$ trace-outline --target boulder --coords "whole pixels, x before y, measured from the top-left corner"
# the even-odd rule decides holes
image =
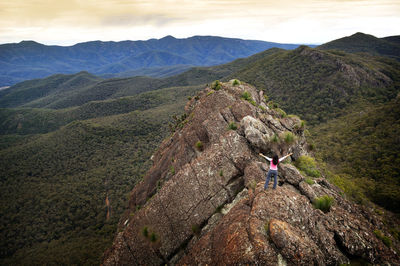
[[[246,116],[241,120],[240,127],[241,125],[243,131],[246,138],[255,149],[263,150],[267,150],[268,146],[269,138],[273,136],[273,132],[269,129],[259,120],[251,116]]]
[[[320,265],[324,264],[323,255],[316,244],[305,235],[298,232],[298,230],[286,222],[275,219],[271,219],[269,223],[269,233],[272,240],[279,250],[280,253],[291,263],[295,265]]]
[[[278,173],[282,181],[287,182],[295,186],[298,186],[300,182],[304,180],[304,178],[297,169],[296,167],[290,164],[281,163],[279,164],[279,168],[280,168]]]

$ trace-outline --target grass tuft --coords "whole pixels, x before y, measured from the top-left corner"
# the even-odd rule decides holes
[[[230,122],[228,126],[228,129],[231,130],[236,130],[238,128],[235,122]]]
[[[155,242],[157,241],[157,236],[153,231],[150,236],[150,241],[154,243]]]
[[[218,91],[219,90],[222,88],[222,85],[220,81],[218,80],[217,80],[213,82],[211,86],[211,89]]]
[[[279,116],[282,118],[288,117],[287,116],[287,115],[285,111],[280,108],[275,108],[275,111],[278,112]]]
[[[252,100],[252,96],[251,95],[248,91],[244,91],[241,96],[241,98],[247,101],[248,101]]]
[[[234,85],[232,86],[235,86],[240,85],[240,81],[236,79],[235,79],[232,84]]]
[[[204,146],[202,142],[201,141],[197,141],[195,145],[196,147],[199,151],[203,151],[204,150]]]
[[[173,165],[170,166],[170,171],[171,175],[175,175],[175,169]]]
[[[144,227],[143,227],[142,231],[142,235],[147,238],[149,235],[148,227],[146,226]]]
[[[313,179],[308,177],[305,179],[305,182],[310,185],[313,185],[315,183]]]
[[[384,235],[381,231],[377,229],[378,230],[374,230],[374,234],[376,235],[378,239],[382,240],[385,245],[390,248],[392,246],[392,242],[390,238]]]
[[[321,210],[325,213],[329,212],[331,207],[332,206],[334,201],[333,197],[332,197],[328,195],[324,195],[324,196],[314,199],[313,205],[316,209],[320,209]]]
[[[271,141],[275,143],[279,143],[279,139],[278,135],[274,134],[271,139]]]
[[[288,144],[293,144],[296,140],[296,136],[292,133],[288,131],[284,132],[282,137],[285,143]]]

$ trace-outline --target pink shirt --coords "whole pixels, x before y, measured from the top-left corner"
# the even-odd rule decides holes
[[[273,159],[266,156],[262,156],[265,158],[269,161],[270,161],[270,170],[278,170],[278,169],[277,165],[274,164],[272,160]],[[279,163],[280,162],[289,156],[290,155],[287,155],[279,159]]]
[[[270,162],[270,169],[273,170],[277,170],[277,168],[278,170],[277,165],[273,164],[272,159]]]

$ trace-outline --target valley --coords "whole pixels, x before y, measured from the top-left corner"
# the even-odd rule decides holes
[[[0,91],[0,173],[2,207],[0,211],[1,264],[99,264],[105,250],[112,244],[121,216],[127,209],[131,190],[142,181],[153,162],[150,157],[159,149],[159,144],[185,125],[187,118],[184,114],[186,104],[195,100],[200,92],[215,80],[228,81],[235,78],[264,92],[266,105],[283,119],[295,115],[306,121],[306,136],[321,172],[330,181],[343,190],[348,198],[366,206],[381,206],[398,216],[400,195],[399,143],[400,125],[399,111],[400,74],[396,38],[376,38],[358,33],[347,39],[313,48],[301,46],[293,50],[274,48],[224,64],[208,67],[181,68],[184,72],[166,77],[101,77],[85,71],[72,74],[59,74],[40,79],[25,81]],[[392,242],[398,241],[400,227],[393,225]],[[379,42],[380,49],[373,49],[366,44]],[[179,171],[171,168],[170,173]]]

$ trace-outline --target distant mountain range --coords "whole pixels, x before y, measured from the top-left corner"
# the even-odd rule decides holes
[[[362,33],[357,33],[350,36],[345,37],[329,42],[318,47],[318,49],[326,50],[333,49],[340,50],[351,53],[366,53],[374,55],[390,57],[400,61],[400,36],[393,36],[382,38],[378,38],[374,36]]]
[[[17,43],[0,45],[0,87],[14,84],[26,80],[37,78],[41,78],[58,73],[68,74],[85,71],[106,77],[122,77],[140,75],[162,77],[177,74],[184,71],[193,66],[208,66],[222,64],[240,58],[246,57],[273,47],[288,49],[295,49],[299,44],[285,44],[261,41],[205,36],[196,36],[184,39],[178,39],[171,36],[167,36],[161,39],[152,39],[145,41],[132,41],[110,42],[95,41],[82,43],[67,47],[57,46],[48,46],[32,41],[24,41]]]

